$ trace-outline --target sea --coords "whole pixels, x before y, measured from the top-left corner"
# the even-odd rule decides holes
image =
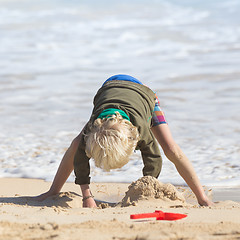
[[[232,187],[240,186],[240,22],[240,0],[123,0],[119,1],[113,0],[0,0],[0,177],[43,179],[47,181],[52,181],[61,160],[66,150],[88,120],[92,111],[94,95],[105,80],[114,74],[128,74],[137,78],[156,92],[173,136],[175,140],[192,163],[202,184],[208,186]],[[140,153],[136,151],[131,158],[130,162],[121,169],[105,172],[95,167],[91,159],[91,182],[131,182],[142,176],[143,165]],[[180,185],[186,185],[172,163],[166,158],[161,150],[163,158],[163,168],[158,180]],[[74,182],[73,172],[67,181]]]

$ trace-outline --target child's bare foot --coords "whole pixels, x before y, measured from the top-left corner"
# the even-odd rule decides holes
[[[214,203],[206,197],[207,198],[200,200],[202,201],[198,201],[198,203],[202,206],[214,206]]]
[[[46,192],[40,195],[33,197],[34,200],[41,202],[48,198],[49,197],[53,195],[53,193],[52,195],[49,191],[47,192]]]

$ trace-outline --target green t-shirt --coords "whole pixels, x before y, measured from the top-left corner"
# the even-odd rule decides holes
[[[137,127],[140,135],[140,139],[137,144],[136,150],[140,150],[144,164],[143,173],[144,176],[150,175],[157,178],[159,176],[162,166],[162,160],[157,142],[151,130],[151,125],[152,115],[155,104],[155,95],[152,90],[147,87],[146,86],[131,82],[114,80],[115,81],[109,81],[100,88],[94,98],[94,107],[90,119],[84,128],[81,137],[80,143],[74,158],[74,171],[76,176],[75,183],[78,184],[90,184],[90,170],[89,159],[86,155],[85,150],[85,145],[86,147],[84,136],[89,130],[89,128],[94,121],[104,109],[113,108],[119,109],[125,112],[128,116],[132,124]]]

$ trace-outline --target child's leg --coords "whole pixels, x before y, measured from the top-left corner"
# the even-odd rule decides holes
[[[62,187],[66,181],[73,170],[74,166],[73,164],[74,160],[74,157],[78,147],[80,140],[80,135],[78,135],[72,142],[70,146],[65,153],[60,164],[56,174],[54,180],[50,189],[50,191],[54,192],[54,194],[59,193]]]
[[[40,195],[36,197],[36,200],[41,201],[42,201],[48,197],[56,194],[59,193],[62,187],[66,181],[73,170],[74,166],[73,165],[74,157],[78,147],[80,139],[80,133],[72,142],[70,146],[66,152],[65,153],[60,164],[54,179],[53,182],[49,191]]]
[[[196,196],[199,204],[205,206],[209,206],[213,204],[208,198],[205,193],[199,180],[191,163],[185,155],[181,149],[175,142],[172,136],[168,125],[166,124],[159,124],[159,125],[152,127],[151,130],[161,146],[167,158],[172,162],[173,162],[177,170],[182,177],[186,182],[188,185],[192,190]]]
[[[208,206],[212,204],[205,194],[201,184],[199,180],[191,163],[185,155],[181,149],[175,142],[170,131],[169,127],[166,123],[165,119],[164,114],[160,108],[160,104],[156,95],[155,102],[155,106],[152,118],[152,127],[151,129],[155,137],[161,146],[167,158],[172,162],[173,162],[177,170],[195,194],[197,198],[200,205],[204,205]]]

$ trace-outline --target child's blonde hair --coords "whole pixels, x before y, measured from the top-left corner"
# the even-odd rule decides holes
[[[95,165],[107,171],[111,169],[121,168],[123,166],[128,163],[130,155],[132,154],[136,147],[139,138],[139,134],[137,128],[130,121],[123,119],[121,115],[117,111],[116,114],[109,118],[105,118],[101,119],[99,118],[94,121],[93,125],[90,130],[90,133],[85,136],[86,142],[86,152],[87,156],[95,160]]]

